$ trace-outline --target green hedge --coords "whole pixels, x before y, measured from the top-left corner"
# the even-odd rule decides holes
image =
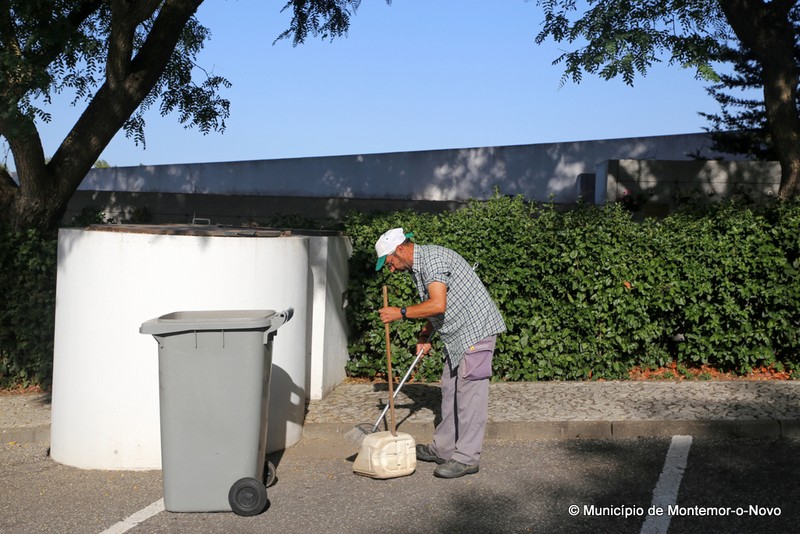
[[[790,202],[759,207],[728,202],[677,212],[662,220],[638,222],[620,204],[602,208],[583,206],[565,211],[552,205],[533,205],[515,197],[496,196],[487,202],[473,202],[460,211],[433,216],[408,212],[372,215],[352,214],[344,224],[353,241],[348,306],[351,335],[349,375],[364,377],[385,374],[384,331],[376,313],[382,304],[381,285],[388,284],[390,305],[404,305],[419,301],[410,276],[374,271],[374,242],[383,231],[397,225],[414,232],[417,243],[436,243],[455,249],[471,262],[478,262],[478,273],[498,304],[509,330],[499,338],[494,363],[496,380],[618,379],[627,377],[633,366],[658,367],[674,361],[687,365],[708,364],[722,370],[745,373],[761,365],[800,371],[800,202]],[[420,321],[392,323],[393,366],[400,374],[413,360],[413,349]],[[441,357],[425,358],[415,377],[419,380],[437,380],[441,370]]]
[[[51,382],[52,371],[56,275],[56,239],[33,231],[0,233],[0,291],[3,301],[0,307],[0,387],[39,385],[47,387]]]
[[[343,225],[354,241],[347,306],[351,338],[348,374],[365,378],[385,374],[384,330],[377,313],[382,304],[381,285],[388,284],[392,306],[417,302],[418,297],[409,276],[374,272],[374,241],[387,229],[398,225],[416,233],[416,242],[441,244],[459,251],[469,262],[478,262],[478,271],[498,304],[510,330],[499,338],[494,365],[497,380],[548,380],[625,378],[633,366],[658,367],[674,361],[686,365],[708,364],[721,370],[745,373],[756,367],[773,366],[800,375],[800,201],[758,206],[728,202],[675,213],[661,220],[636,221],[619,204],[602,209],[585,205],[567,210],[498,195],[486,202],[471,202],[465,209],[438,215],[403,212],[378,215],[349,214]],[[48,386],[51,380],[55,301],[56,239],[29,232],[0,234],[0,387],[37,384]],[[396,373],[401,374],[411,364],[419,321],[392,323],[392,349]],[[424,359],[415,379],[438,380],[441,370],[441,347],[437,344],[435,356]]]

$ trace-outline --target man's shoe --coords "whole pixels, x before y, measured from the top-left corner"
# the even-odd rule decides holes
[[[465,475],[477,473],[479,470],[479,465],[468,465],[451,459],[442,465],[436,467],[434,471],[434,476],[441,478],[451,479],[452,478],[457,478]]]
[[[428,445],[416,444],[416,455],[417,459],[422,461],[429,462],[434,462],[438,464],[444,464],[445,460],[436,455],[430,448]]]

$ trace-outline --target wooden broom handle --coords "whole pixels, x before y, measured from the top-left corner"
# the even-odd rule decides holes
[[[392,436],[396,436],[396,427],[393,390],[393,381],[392,362],[390,344],[390,332],[389,323],[385,323],[386,356],[387,356],[388,389],[389,395],[390,419],[390,429]],[[383,285],[383,303],[384,307],[388,307],[388,293],[387,286]]]

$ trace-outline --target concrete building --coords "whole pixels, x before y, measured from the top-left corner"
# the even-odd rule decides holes
[[[608,190],[603,185],[595,187],[595,176],[598,166],[609,160],[690,161],[695,154],[711,160],[722,156],[710,150],[712,142],[706,133],[692,134],[510,146],[267,160],[107,168],[91,170],[70,203],[67,220],[86,206],[103,209],[110,218],[119,221],[189,223],[195,218],[233,225],[261,224],[276,216],[302,214],[309,218],[339,218],[349,209],[382,210],[413,208],[422,211],[438,211],[456,207],[470,199],[487,199],[497,190],[502,194],[521,195],[530,200],[570,204],[581,196],[591,202],[595,190]]]

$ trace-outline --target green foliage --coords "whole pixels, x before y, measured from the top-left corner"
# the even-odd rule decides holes
[[[299,214],[277,214],[268,218],[260,220],[256,222],[257,226],[272,228],[293,229],[328,231],[341,231],[341,223],[331,218],[322,219],[316,218],[310,218],[305,215]]]
[[[127,211],[127,216],[123,213],[119,214],[118,218],[108,217],[104,209],[93,205],[83,206],[83,208],[67,222],[62,221],[62,226],[71,227],[87,227],[96,224],[146,224],[152,222],[154,216],[148,207],[142,206],[133,208]]]
[[[682,365],[708,364],[723,370],[746,372],[754,367],[778,364],[797,370],[800,360],[800,203],[792,201],[759,208],[728,202],[673,214],[662,221],[647,220],[638,224],[621,205],[560,210],[553,205],[533,206],[516,197],[497,196],[486,202],[471,202],[464,210],[435,216],[405,212],[370,216],[355,214],[346,219],[346,230],[353,240],[348,305],[351,334],[349,375],[370,377],[385,374],[384,335],[378,312],[382,304],[381,285],[388,285],[390,305],[399,306],[419,301],[410,276],[374,271],[374,242],[383,231],[397,225],[415,233],[415,242],[440,244],[454,249],[471,262],[479,262],[478,272],[504,316],[509,331],[499,337],[494,362],[495,378],[506,380],[624,379],[633,366],[658,367],[675,360]],[[392,322],[392,355],[398,374],[410,365],[420,321]],[[417,373],[417,380],[438,380],[441,370],[441,358],[427,357]]]
[[[30,119],[47,122],[52,118],[46,107],[53,95],[67,91],[73,95],[72,105],[92,100],[103,82],[122,73],[108,71],[108,57],[114,57],[116,45],[126,49],[119,54],[137,53],[144,49],[148,39],[153,40],[153,28],[158,27],[157,20],[167,18],[170,8],[154,3],[134,9],[123,4],[113,6],[106,2],[97,2],[90,6],[84,2],[68,1],[55,3],[26,0],[11,0],[9,7],[11,18],[1,31],[4,40],[17,43],[17,47],[0,47],[0,73],[4,81],[0,86],[0,96],[6,104],[3,108],[12,120],[18,113]],[[208,73],[199,85],[193,79],[197,66],[195,60],[210,35],[209,30],[192,17],[183,27],[177,27],[178,37],[168,63],[155,86],[125,124],[126,134],[144,145],[144,113],[159,100],[162,116],[177,110],[180,122],[189,126],[197,126],[204,134],[212,129],[224,131],[224,121],[229,115],[229,102],[216,94],[222,88],[230,88],[230,83],[225,78]],[[121,31],[130,42],[115,42],[110,39],[112,23],[131,29]],[[171,36],[161,36],[164,45],[169,46]],[[20,54],[18,48],[28,51]]]
[[[582,205],[570,210],[526,203],[520,197],[496,196],[485,202],[472,201],[463,210],[436,215],[408,211],[372,215],[353,213],[343,223],[353,242],[347,308],[351,335],[347,371],[352,376],[370,377],[386,375],[384,329],[378,317],[384,283],[389,289],[389,305],[402,306],[420,300],[409,275],[375,272],[374,242],[384,230],[398,226],[415,233],[415,242],[440,244],[457,250],[470,262],[478,262],[477,270],[504,315],[509,331],[499,337],[494,363],[495,379],[508,380],[625,379],[633,366],[660,367],[676,361],[679,375],[700,364],[740,373],[765,365],[788,371],[796,379],[800,374],[800,200],[784,201],[765,206],[747,205],[734,201],[685,209],[658,221],[635,222],[621,204],[600,208]],[[0,234],[0,289],[5,299],[0,311],[0,387],[36,384],[47,386],[51,379],[55,305],[56,239],[29,231]],[[400,375],[410,366],[421,321],[402,321],[390,325],[394,370]],[[437,336],[432,355],[424,359],[414,379],[431,382],[441,377],[441,345]]]
[[[14,181],[6,171],[0,171],[0,225],[16,229],[34,228],[48,230],[56,227],[73,192],[103,149],[121,128],[138,144],[145,144],[145,114],[155,107],[162,116],[175,112],[185,128],[197,127],[201,132],[224,131],[230,102],[219,94],[231,86],[227,79],[203,69],[196,61],[211,32],[193,17],[202,0],[166,0],[158,2],[138,2],[10,0],[3,3],[4,22],[0,25],[0,121],[0,138],[6,141],[14,157],[18,173]],[[70,128],[64,141],[54,150],[52,159],[45,162],[42,147],[37,145],[39,125],[51,121],[51,100],[56,97],[72,99],[71,104],[86,110]]]
[[[387,276],[387,271],[375,272],[375,259],[374,244],[380,235],[387,229],[400,226],[414,231],[418,239],[426,240],[426,231],[434,232],[436,216],[405,211],[397,213],[370,215],[355,213],[349,215],[345,222],[345,230],[353,242],[354,250],[350,262],[350,272],[348,292],[348,320],[352,335],[348,371],[351,375],[373,377],[386,372],[384,330],[378,316],[378,311],[382,306],[382,285],[387,284],[390,305],[412,302],[419,298],[413,283],[408,276]],[[413,352],[416,336],[421,324],[412,321],[392,324],[392,345],[393,365],[406,369],[414,358]],[[441,362],[434,358],[424,358],[419,368],[423,375],[431,377],[441,373]]]
[[[571,0],[540,0],[544,10],[543,28],[536,37],[536,43],[540,44],[550,38],[557,42],[580,43],[582,47],[562,53],[553,64],[564,63],[565,69],[563,82],[571,78],[573,82],[580,83],[583,73],[596,74],[606,80],[620,76],[631,86],[636,75],[646,75],[648,68],[660,61],[665,52],[671,64],[675,63],[685,68],[693,68],[699,78],[716,81],[718,77],[711,64],[717,57],[721,48],[733,36],[717,1],[695,1],[671,0],[660,2],[631,2],[626,0],[590,1],[588,6],[581,6],[585,11],[579,15],[579,5]]]
[[[797,2],[742,2],[734,0],[668,0],[653,2],[632,2],[628,0],[591,0],[579,3],[572,0],[538,0],[544,11],[543,27],[534,40],[538,45],[549,39],[571,46],[552,62],[563,65],[562,85],[569,80],[580,84],[584,73],[597,75],[605,80],[620,77],[631,87],[636,76],[645,76],[650,67],[666,58],[669,64],[695,70],[695,78],[722,84],[711,87],[712,95],[723,103],[723,116],[706,115],[713,124],[735,130],[755,124],[757,129],[722,137],[714,136],[718,148],[762,156],[773,150],[781,161],[782,175],[779,197],[786,198],[798,194],[800,179],[796,170],[799,157],[796,151],[798,132],[797,52],[800,12]],[[720,93],[731,81],[737,87],[783,87],[782,91],[765,91],[764,109],[770,109],[769,129],[761,128],[759,102]],[[714,66],[728,62],[737,72],[737,76],[720,78]],[[743,107],[742,113],[730,114],[730,108]],[[762,68],[766,65],[785,65],[781,68]],[[734,49],[739,46],[745,56],[739,56]]]
[[[72,217],[67,226],[72,227],[86,227],[95,224],[105,224],[111,222],[106,218],[103,210],[95,206],[84,206],[79,213]]]
[[[51,380],[55,307],[56,267],[56,240],[31,230],[26,232],[7,232],[0,234],[0,292],[3,296],[3,304],[0,308],[0,387],[38,385],[48,386]]]
[[[293,46],[303,44],[310,33],[312,36],[330,40],[346,35],[350,25],[350,19],[359,7],[361,0],[305,0],[301,2],[288,0],[280,12],[288,11],[292,12],[292,20],[289,28],[281,33],[275,41],[291,38]],[[386,0],[387,5],[391,5],[391,0]]]
[[[230,116],[230,102],[219,95],[220,89],[228,89],[233,86],[226,78],[197,68],[196,58],[210,37],[209,29],[200,24],[195,18],[191,18],[181,32],[176,48],[155,87],[142,102],[135,112],[126,122],[124,127],[127,137],[133,138],[136,143],[146,146],[144,133],[146,112],[160,100],[159,111],[163,117],[172,112],[177,112],[180,123],[189,128],[196,126],[204,135],[212,131],[224,132],[226,128],[225,120]],[[135,42],[138,48],[150,37],[143,26],[136,35]],[[194,80],[199,69],[205,76],[199,84]]]

